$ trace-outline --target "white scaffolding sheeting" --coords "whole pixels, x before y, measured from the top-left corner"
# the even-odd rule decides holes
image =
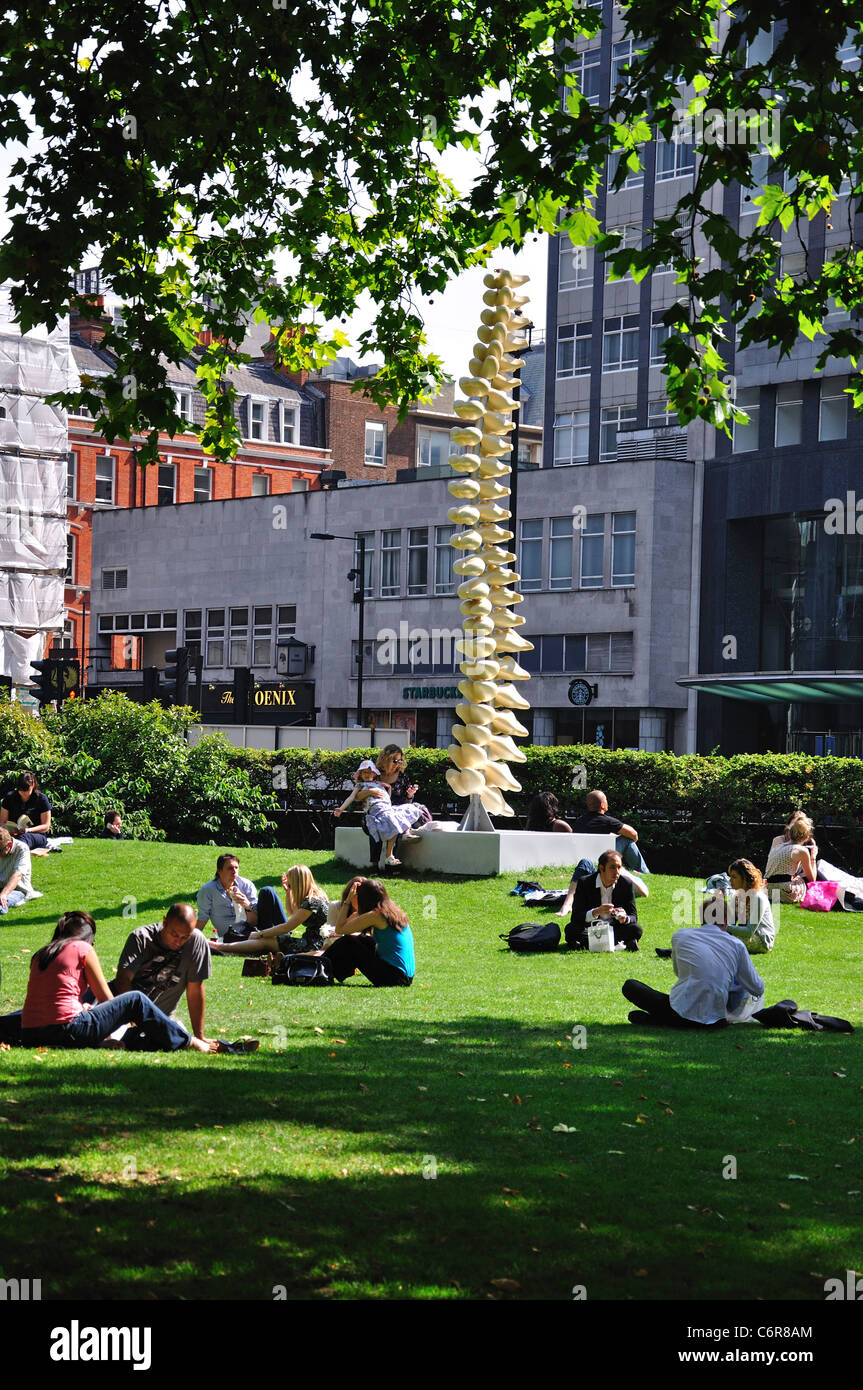
[[[17,684],[30,681],[30,662],[41,655],[47,634],[63,630],[67,535],[66,506],[68,435],[66,411],[46,401],[46,395],[70,389],[74,380],[67,320],[52,330],[37,327],[23,336],[13,320],[8,288],[0,285],[0,674],[12,675]]]

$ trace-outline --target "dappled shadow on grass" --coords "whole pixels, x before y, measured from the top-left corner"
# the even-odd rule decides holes
[[[7,1088],[2,1092],[4,1274],[42,1278],[46,1297],[271,1298],[273,1285],[284,1285],[289,1296],[498,1296],[493,1279],[513,1279],[520,1287],[504,1296],[569,1298],[573,1283],[586,1284],[589,1298],[822,1298],[812,1272],[829,1277],[854,1264],[862,1156],[848,1077],[859,1039],[765,1032],[755,1027],[702,1036],[589,1023],[583,1049],[574,1048],[565,1023],[533,1028],[511,1018],[472,1017],[430,1025],[392,1017],[347,1035],[329,1018],[323,1034],[289,1030],[287,1049],[234,1058],[19,1053],[2,1059]],[[734,1182],[721,1177],[729,1154],[739,1167]],[[138,1179],[123,1181],[133,1158]]]

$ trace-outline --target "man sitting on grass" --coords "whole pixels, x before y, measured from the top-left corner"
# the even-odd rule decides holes
[[[165,1014],[172,1017],[185,992],[194,1036],[206,1042],[204,1027],[205,997],[204,981],[211,976],[211,961],[209,945],[202,932],[197,929],[194,909],[188,904],[176,903],[168,909],[162,922],[134,928],[128,936],[120,956],[116,979],[108,982],[114,997],[133,990],[141,991]]]
[[[0,827],[0,915],[5,915],[10,909],[20,905],[32,897],[42,895],[34,893],[31,882],[31,860],[30,849],[24,841],[15,839],[5,825]]]
[[[239,861],[236,855],[224,852],[217,857],[216,877],[204,885],[197,894],[197,927],[203,930],[209,919],[223,943],[234,943],[248,940],[253,929],[262,932],[286,921],[276,890],[266,886],[258,893],[253,882],[239,876]]]
[[[597,875],[581,878],[576,886],[571,920],[565,929],[566,943],[576,949],[588,949],[588,925],[605,919],[612,924],[615,944],[625,945],[627,950],[636,951],[643,930],[638,923],[631,881],[622,876],[622,860],[618,851],[608,850],[599,857]]]

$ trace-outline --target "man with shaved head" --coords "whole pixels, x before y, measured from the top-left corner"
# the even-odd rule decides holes
[[[135,928],[128,937],[121,954],[116,980],[109,982],[115,996],[131,990],[140,990],[166,1014],[172,1015],[185,992],[194,1036],[205,1042],[204,1025],[205,1000],[204,981],[211,975],[211,956],[208,942],[196,925],[196,910],[188,904],[176,903],[169,908],[162,922]]]

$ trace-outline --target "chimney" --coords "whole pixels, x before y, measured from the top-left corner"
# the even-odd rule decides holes
[[[275,372],[286,377],[293,383],[300,387],[304,386],[310,377],[310,373],[306,368],[298,371],[291,371],[284,365],[275,363],[275,349],[274,342],[277,335],[271,331],[270,342],[263,349],[263,357]]]
[[[104,314],[104,296],[88,296],[86,311],[82,313],[75,309],[70,311],[70,333],[77,334],[89,347],[99,347],[110,324]]]

